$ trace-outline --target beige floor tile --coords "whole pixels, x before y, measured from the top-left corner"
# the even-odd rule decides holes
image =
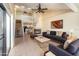
[[[17,38],[16,39],[16,43],[14,48],[12,49],[11,50],[9,54],[9,56],[42,56],[43,55],[43,51],[35,41],[28,36],[30,35],[25,35],[25,39],[21,38],[23,37]]]

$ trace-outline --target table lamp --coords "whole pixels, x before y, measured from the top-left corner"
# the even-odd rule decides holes
[[[74,29],[71,29],[70,31],[71,37],[73,35],[74,31]]]

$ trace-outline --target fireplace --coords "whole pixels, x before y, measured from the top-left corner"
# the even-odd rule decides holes
[[[41,29],[34,29],[34,34],[41,34]]]

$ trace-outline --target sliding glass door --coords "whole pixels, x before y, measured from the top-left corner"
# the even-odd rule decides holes
[[[2,51],[3,45],[3,11],[0,7],[0,55],[2,55]]]
[[[0,56],[5,55],[6,55],[6,13],[5,15],[6,12],[2,4],[0,4]]]

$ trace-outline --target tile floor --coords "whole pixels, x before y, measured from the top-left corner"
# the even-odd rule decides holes
[[[15,47],[11,49],[10,54],[9,52],[9,56],[43,56],[43,51],[39,46],[37,43],[36,41],[35,43],[34,39],[32,39],[28,36],[30,35],[25,35],[24,39],[25,38],[24,40],[21,36],[21,38],[17,38],[15,43]]]

